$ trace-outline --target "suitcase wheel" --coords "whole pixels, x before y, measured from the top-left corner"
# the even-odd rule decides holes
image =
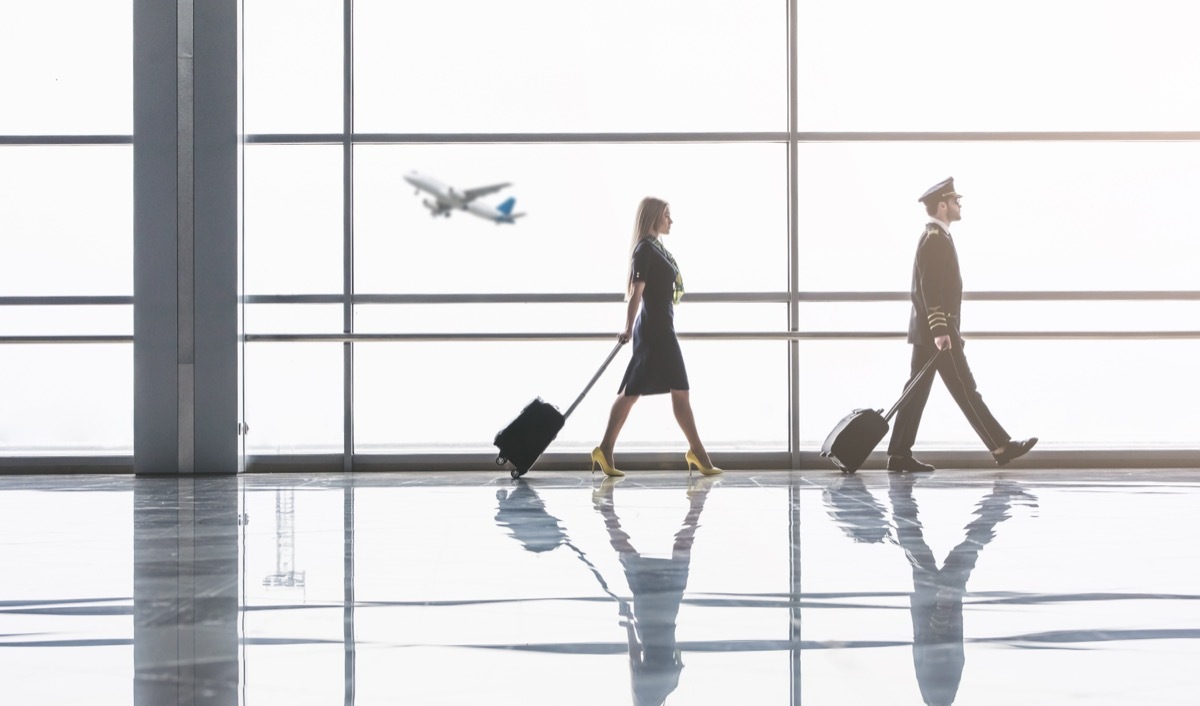
[[[495,460],[496,465],[501,466],[505,465],[507,463],[507,459],[502,456],[498,456]]]
[[[514,479],[518,479],[521,475],[523,475],[520,471],[516,469],[512,469],[510,472],[510,476]]]

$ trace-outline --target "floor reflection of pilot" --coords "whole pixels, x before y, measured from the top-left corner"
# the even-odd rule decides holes
[[[620,478],[607,478],[593,496],[594,506],[603,516],[613,548],[618,552],[633,598],[632,612],[627,605],[622,605],[623,624],[627,631],[634,703],[638,706],[658,706],[677,688],[683,664],[676,640],[676,620],[688,578],[692,546],[707,495],[716,479],[712,477],[698,477],[688,488],[689,507],[681,527],[675,536],[671,556],[667,558],[644,556],[635,549],[628,534],[623,530],[613,500],[613,488]]]
[[[965,539],[949,553],[939,570],[932,552],[924,539],[917,506],[912,493],[917,478],[910,474],[889,474],[890,487],[889,492],[899,543],[904,549],[913,572],[914,591],[910,598],[913,627],[913,658],[919,687],[926,706],[947,706],[955,701],[965,661],[963,639],[963,599],[967,581],[976,564],[980,552],[995,536],[995,527],[1010,517],[1009,510],[1015,499],[1036,507],[1036,498],[1015,482],[999,479],[994,482],[991,492],[980,501],[975,519],[966,525]]]
[[[884,506],[875,498],[865,486],[862,476],[855,474],[840,474],[835,482],[823,491],[823,499],[829,515],[852,540],[861,543],[881,543],[890,536],[890,527]]]

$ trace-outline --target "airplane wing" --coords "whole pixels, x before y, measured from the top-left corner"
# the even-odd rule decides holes
[[[464,190],[462,196],[464,201],[470,201],[480,197],[486,195],[496,192],[511,185],[511,183],[502,183],[493,185]]]

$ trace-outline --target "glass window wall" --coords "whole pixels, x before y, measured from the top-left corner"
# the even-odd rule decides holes
[[[4,109],[0,111],[0,135],[131,135],[133,123],[133,0],[41,0],[34,2],[7,0],[0,5],[0,66],[7,67],[0,74],[0,95],[4,96]]]
[[[85,145],[81,146],[11,145],[0,148],[0,234],[0,296],[133,295],[133,212],[132,147],[127,145]]]
[[[786,147],[782,144],[731,144],[363,145],[355,148],[355,285],[357,293],[623,293],[637,205],[644,196],[653,195],[670,202],[675,225],[664,241],[683,269],[689,292],[785,292],[787,267]],[[525,213],[512,224],[491,222],[459,208],[435,214],[434,197],[405,181],[415,173],[436,179],[461,194],[478,187],[507,184],[500,192],[479,198],[478,203],[493,206],[515,197],[514,213]]]
[[[244,89],[243,117],[246,133],[332,133],[341,131],[343,122],[342,100],[343,84],[343,0],[242,0],[243,37],[242,77]]]
[[[983,142],[833,142],[800,145],[798,177],[801,288],[805,290],[909,291],[914,251],[928,218],[917,198],[933,185],[951,175],[962,198],[962,220],[952,225],[966,291],[1034,290],[1193,290],[1194,233],[1200,223],[1194,210],[1182,207],[1200,187],[1200,142]]]
[[[361,133],[504,133],[757,131],[786,129],[786,3],[664,0],[620,0],[600,5],[539,0],[511,3],[471,0],[466,2],[410,4],[379,0],[355,0],[355,129]]]
[[[646,193],[670,200],[676,227],[667,240],[699,305],[679,307],[678,330],[719,336],[684,343],[693,378],[712,364],[719,384],[696,385],[697,415],[726,448],[803,450],[823,435],[823,422],[788,430],[789,399],[801,399],[798,420],[824,404],[843,405],[805,387],[817,349],[851,345],[828,369],[841,369],[879,345],[901,351],[914,244],[925,218],[915,196],[950,174],[966,197],[955,235],[968,294],[963,329],[987,334],[972,357],[982,384],[996,373],[978,356],[1003,348],[1010,362],[1041,352],[1061,364],[1137,345],[1150,360],[1171,361],[1191,344],[1195,216],[1184,205],[1200,184],[1195,126],[1200,100],[1184,90],[1200,73],[1188,30],[1199,17],[1185,4],[1151,0],[1135,14],[1114,0],[1068,10],[1022,0],[999,11],[962,9],[939,0],[899,8],[879,0],[798,4],[789,30],[786,3],[617,2],[600,9],[549,2],[418,7],[368,0],[304,0],[247,0],[243,9],[244,129],[251,143],[244,151],[244,294],[262,298],[247,306],[247,415],[272,432],[259,450],[465,448],[490,437],[502,403],[454,435],[427,430],[403,440],[385,425],[387,396],[403,392],[433,401],[435,385],[417,394],[389,364],[411,360],[433,368],[502,350],[536,350],[546,366],[567,348],[596,352],[618,325],[634,207]],[[0,59],[22,69],[0,78],[10,104],[0,122],[0,232],[0,321],[1,351],[31,379],[62,380],[47,361],[106,376],[106,384],[130,380],[128,300],[132,293],[132,146],[132,103],[132,2],[53,0],[2,9]],[[92,424],[51,438],[0,422],[0,435],[21,448],[88,454],[131,447],[132,430]],[[505,183],[476,201],[483,211],[515,197],[516,224],[495,224],[462,210],[435,215],[406,178],[416,171],[458,190]],[[1092,430],[1060,429],[1065,444],[1195,445],[1176,429],[1142,427],[1131,410]],[[64,389],[60,403],[127,425],[132,391],[108,395],[81,378]],[[303,342],[306,335],[514,333],[509,342],[438,341],[340,344]],[[572,400],[575,374],[532,367],[512,391]],[[632,444],[669,445],[675,434],[668,415],[663,425],[630,426]],[[117,343],[49,346],[14,340],[24,336],[116,336]],[[1045,383],[1055,399],[1092,400],[1088,387],[1066,374]],[[783,341],[737,340],[757,330],[801,339],[793,357]],[[586,341],[520,341],[520,334],[585,334]],[[929,444],[970,443],[960,430],[930,432]],[[356,410],[357,439],[342,440],[346,410]],[[1130,387],[1119,411],[1154,401]],[[289,432],[289,413],[322,407]],[[760,405],[743,398],[756,384],[771,391]],[[296,337],[292,343],[255,342],[265,334]],[[843,341],[808,341],[812,334],[842,334]],[[786,133],[790,103],[799,132]]]
[[[1200,7],[1172,0],[1150,0],[1133,4],[1123,0],[1099,0],[1082,5],[1022,0],[987,6],[965,6],[951,0],[810,2],[797,2],[796,42],[799,67],[795,91],[801,99],[800,131],[842,131],[1194,130],[1200,116],[1200,95],[1180,87],[1193,85],[1200,74],[1200,60],[1191,31],[1200,19]],[[1036,180],[1053,175],[1053,171],[1037,167]]]

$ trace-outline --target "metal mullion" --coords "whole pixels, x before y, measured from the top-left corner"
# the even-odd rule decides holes
[[[539,341],[610,341],[611,332],[516,332],[512,333],[378,333],[334,334],[246,334],[246,341],[252,343],[305,342],[320,343],[438,342],[516,342]],[[965,331],[964,336],[975,340],[1200,340],[1200,330],[1161,331],[1157,330],[1137,331]],[[906,340],[907,334],[902,331],[810,331],[805,332],[769,331],[727,331],[723,332],[677,332],[678,338],[689,340],[713,340],[736,341],[765,340],[789,341],[812,340]],[[52,342],[87,342],[67,339],[106,338],[102,337],[65,337],[0,337],[0,342],[24,343],[25,339]],[[111,337],[111,341],[96,342],[117,342],[118,337]]]
[[[788,142],[787,147],[787,185],[788,211],[787,220],[788,286],[787,299],[788,333],[799,334],[799,301],[798,166],[798,71],[797,0],[787,0],[786,29],[788,58],[787,87]],[[802,572],[800,548],[801,519],[799,511],[799,492],[794,482],[788,482],[789,566],[789,590],[791,607],[788,612],[790,702],[797,706],[802,703],[801,610],[798,603]],[[788,468],[795,469],[801,468],[801,455],[799,445],[800,380],[799,341],[794,339],[787,342],[788,410]]]
[[[797,5],[796,0],[788,0],[786,33],[788,46],[787,97],[788,140],[787,145],[787,239],[788,270],[787,328],[790,333],[799,333],[799,260],[798,205],[798,86]],[[800,460],[799,438],[800,396],[800,358],[799,340],[791,339],[787,344],[788,412],[788,447],[793,467],[798,467]]]
[[[343,330],[349,336],[354,336],[354,152],[354,90],[353,54],[354,50],[353,33],[353,0],[343,0],[343,128],[341,138],[343,158]],[[354,380],[354,358],[353,339],[347,339],[343,345],[343,471],[348,473],[353,470],[354,434],[354,406],[353,402]]]
[[[385,144],[499,143],[508,144],[551,143],[659,143],[786,142],[789,137],[786,132],[759,131],[755,132],[597,132],[523,133],[368,133],[356,135],[356,143]]]
[[[531,293],[515,293],[511,294],[385,294],[357,295],[353,298],[356,304],[463,304],[542,303],[546,304],[621,303],[624,297],[618,293],[579,293],[575,294]],[[689,293],[686,298],[689,303],[783,303],[788,301],[786,293],[780,292]]]
[[[0,336],[0,345],[36,345],[59,344],[98,344],[121,343],[130,344],[134,343],[134,335],[56,335]]]
[[[473,293],[410,293],[406,294],[354,294],[351,299],[355,305],[475,304],[545,304],[620,303],[623,295],[608,293],[507,293],[503,294]],[[710,292],[688,294],[688,301],[694,303],[787,303],[789,299],[787,292]],[[244,295],[242,301],[247,304],[269,305],[292,304],[335,304],[343,302],[343,294],[299,294],[295,295]],[[7,304],[46,304],[62,302],[7,302],[0,296],[0,306]],[[827,301],[822,294],[813,301]],[[827,299],[831,301],[842,301],[842,299]]]
[[[104,145],[133,145],[133,135],[128,135],[0,135],[0,146],[81,146]]]
[[[890,142],[999,142],[1018,141],[1041,142],[1091,141],[1100,142],[1159,141],[1200,141],[1200,132],[1196,131],[970,131],[947,132],[926,131],[853,131],[849,132],[804,132],[796,134],[800,142],[858,142],[867,141]]]
[[[622,301],[621,294],[599,293],[526,293],[472,294],[352,294],[352,304],[454,304],[531,303],[561,304],[576,303],[613,303]],[[963,294],[964,300],[982,301],[1200,301],[1200,290],[1165,291],[1133,290],[1127,291],[1078,290],[1070,291],[968,291]],[[688,301],[695,303],[869,303],[908,301],[911,295],[907,292],[701,292],[688,294]],[[0,306],[122,306],[135,304],[132,296],[68,296],[0,296]],[[341,294],[299,294],[295,295],[242,295],[241,302],[245,304],[343,304],[345,297]]]
[[[789,131],[711,132],[628,132],[466,133],[361,133],[353,135],[355,144],[437,144],[492,143],[515,144],[544,143],[669,143],[771,142],[784,143],[795,141],[809,143],[834,142],[1184,142],[1200,141],[1200,131],[970,131],[948,132],[924,131],[811,131],[801,132],[794,126]],[[343,136],[333,133],[265,133],[246,136],[246,142],[254,144],[340,144]],[[69,136],[26,137],[0,137],[0,144],[78,144],[82,142],[99,144],[128,143],[132,140],[123,136],[101,136],[76,138]]]
[[[652,132],[606,133],[572,132],[540,133],[358,133],[353,136],[354,144],[498,144],[631,143],[786,143],[789,138],[788,132],[760,131],[756,132]],[[246,135],[246,142],[258,144],[340,144],[341,136],[330,133],[281,133]]]
[[[351,298],[354,305],[419,304],[458,304],[543,303],[547,304],[612,303],[623,301],[620,294],[599,293],[513,293],[414,294],[355,294]],[[800,292],[705,292],[688,294],[688,302],[697,303],[869,303],[909,301],[910,292]],[[1200,301],[1200,291],[987,291],[963,292],[964,300],[977,301]],[[131,297],[0,297],[0,306],[14,306],[118,304],[132,304]],[[344,302],[342,294],[299,294],[295,295],[244,295],[242,301],[247,304],[335,304]]]
[[[0,296],[0,306],[77,306],[100,305],[134,305],[134,296],[80,296],[68,295],[64,296]]]

